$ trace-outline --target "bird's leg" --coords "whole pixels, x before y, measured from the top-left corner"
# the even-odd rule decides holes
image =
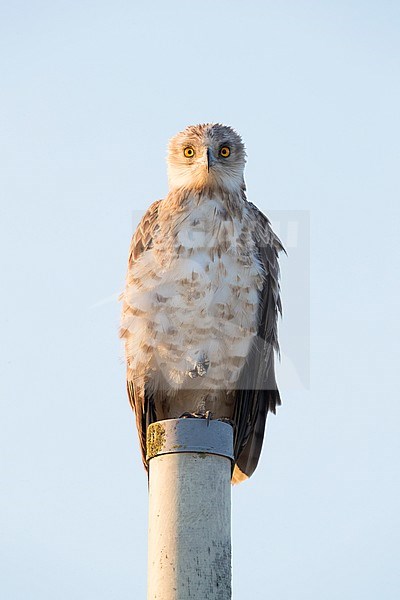
[[[209,367],[210,363],[208,359],[204,357],[199,361],[195,363],[194,368],[186,372],[187,375],[191,378],[202,377],[206,375]]]
[[[198,376],[202,377],[207,374],[208,369],[210,364],[208,359],[204,358],[203,360],[199,361],[196,365]]]

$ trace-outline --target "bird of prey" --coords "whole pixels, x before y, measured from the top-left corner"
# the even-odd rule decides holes
[[[265,215],[246,199],[244,176],[246,153],[241,137],[230,127],[219,124],[204,124],[188,127],[170,140],[167,160],[169,191],[166,197],[152,204],[142,219],[132,238],[129,255],[126,287],[121,297],[123,304],[120,334],[125,343],[128,397],[135,413],[144,464],[146,468],[146,428],[154,421],[191,415],[228,420],[234,427],[234,466],[232,482],[237,483],[251,476],[257,465],[263,441],[267,412],[275,410],[280,401],[274,373],[274,352],[278,352],[277,319],[281,311],[278,254],[283,248]]]

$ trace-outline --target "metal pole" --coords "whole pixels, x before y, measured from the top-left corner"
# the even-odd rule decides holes
[[[231,600],[231,461],[233,457],[233,431],[230,425],[221,421],[193,418],[158,421],[149,426],[147,436],[147,450],[149,462],[149,522],[148,545],[148,600]]]

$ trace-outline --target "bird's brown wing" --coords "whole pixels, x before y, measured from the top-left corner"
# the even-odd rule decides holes
[[[279,239],[273,232],[267,217],[249,202],[249,208],[253,214],[256,225],[254,233],[259,259],[263,267],[264,275],[263,287],[260,298],[258,334],[253,343],[234,394],[234,412],[235,434],[234,449],[236,465],[233,475],[234,483],[251,476],[257,466],[262,446],[267,415],[269,411],[275,412],[281,401],[275,378],[274,365],[274,352],[279,352],[277,329],[278,314],[282,311],[280,296],[278,253],[284,249]]]
[[[130,372],[129,365],[127,367],[127,389],[129,401],[136,417],[136,421],[144,466],[147,468],[146,453],[146,436],[147,426],[152,422],[156,420],[153,397],[149,390],[148,374],[144,373],[138,374]],[[161,200],[158,200],[151,205],[139,224],[132,238],[129,254],[126,284],[128,287],[132,282],[132,272],[131,268],[134,262],[138,260],[141,255],[152,248],[154,235],[158,229],[158,211]],[[122,321],[126,323],[126,318],[132,310],[128,303],[124,299],[122,311]],[[126,337],[127,331],[124,327],[120,332],[120,338]]]

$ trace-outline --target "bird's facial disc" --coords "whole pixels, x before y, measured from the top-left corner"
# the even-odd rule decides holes
[[[192,189],[200,189],[205,186],[210,187],[217,186],[232,189],[243,186],[243,171],[245,163],[245,155],[244,146],[239,135],[230,128],[222,125],[200,125],[189,127],[170,140],[168,159],[168,169],[169,181],[171,189],[181,188]]]

